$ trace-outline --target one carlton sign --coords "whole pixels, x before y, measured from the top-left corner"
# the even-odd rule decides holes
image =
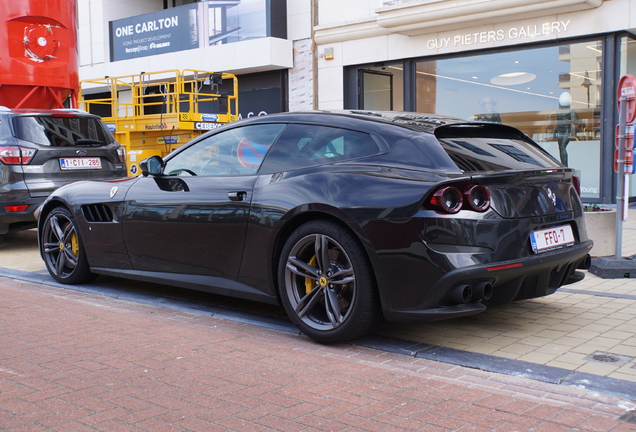
[[[110,49],[111,61],[116,61],[196,48],[199,44],[198,37],[198,25],[197,4],[193,4],[109,22],[110,30]]]

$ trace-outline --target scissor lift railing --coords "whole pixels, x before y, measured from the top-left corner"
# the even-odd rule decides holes
[[[148,156],[156,154],[164,156],[187,141],[209,130],[238,119],[238,83],[235,75],[227,73],[219,73],[188,69],[186,70],[172,70],[117,77],[108,77],[81,81],[80,98],[80,107],[87,111],[100,115],[121,144],[126,148],[130,173],[134,175],[138,173],[137,163]]]

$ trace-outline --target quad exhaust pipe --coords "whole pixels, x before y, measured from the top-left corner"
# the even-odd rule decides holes
[[[451,291],[450,295],[450,299],[454,302],[460,304],[465,303],[469,303],[472,298],[472,289],[470,285],[464,284],[456,287]]]
[[[482,282],[476,286],[475,289],[475,296],[480,299],[487,300],[489,300],[492,296],[493,291],[492,284],[488,282]]]
[[[591,256],[588,254],[578,265],[577,269],[584,269],[586,270],[590,268],[591,264]]]
[[[474,289],[469,284],[463,284],[456,287],[450,292],[450,300],[458,304],[470,303],[473,299],[480,300],[487,300],[491,298],[493,291],[492,284],[489,282],[482,282],[477,284]]]

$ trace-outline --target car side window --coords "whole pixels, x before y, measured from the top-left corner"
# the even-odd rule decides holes
[[[223,130],[208,137],[185,149],[166,161],[164,173],[170,176],[192,176],[251,175],[256,173],[271,145],[285,126],[284,124],[260,124]]]
[[[283,132],[270,151],[267,156],[261,170],[262,173],[271,173],[326,164],[378,154],[380,149],[376,141],[367,133],[332,127],[311,125],[290,124]]]

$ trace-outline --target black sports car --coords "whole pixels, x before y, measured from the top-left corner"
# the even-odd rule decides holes
[[[81,181],[55,190],[40,209],[39,232],[41,254],[51,275],[59,282],[73,284],[86,282],[100,274],[136,279],[283,305],[292,321],[308,336],[325,344],[356,338],[370,332],[380,321],[405,322],[442,319],[476,314],[490,305],[548,295],[568,281],[577,268],[589,267],[591,242],[586,235],[576,176],[518,130],[501,124],[472,122],[418,113],[342,111],[275,114],[238,121],[200,136],[163,159],[155,155],[140,164],[144,175],[115,181]]]

